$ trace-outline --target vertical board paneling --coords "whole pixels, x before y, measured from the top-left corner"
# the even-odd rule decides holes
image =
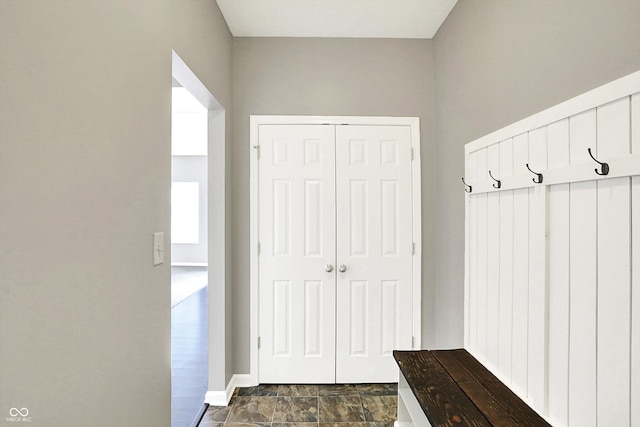
[[[468,279],[469,283],[468,310],[468,331],[467,331],[469,346],[467,347],[473,354],[477,354],[477,277],[478,255],[478,217],[477,196],[472,192],[469,196],[469,210],[470,214],[469,229],[469,246],[468,250],[469,264],[469,275]],[[468,182],[473,187],[477,181],[478,177],[478,157],[477,152],[473,152],[469,155],[468,162]]]
[[[632,279],[631,348],[631,425],[633,426],[640,425],[640,176],[636,176],[632,178],[632,273]],[[634,128],[640,132],[640,115],[634,117]]]
[[[487,193],[477,195],[478,222],[477,225],[477,267],[476,284],[477,288],[476,301],[476,328],[477,340],[476,344],[477,354],[482,361],[486,360],[486,334],[487,312],[487,269],[488,265],[487,242],[487,228],[488,224],[487,220]],[[487,149],[478,150],[478,156],[477,171],[480,176],[488,174],[488,168]]]
[[[640,176],[634,176],[632,179],[632,248],[635,247],[632,251],[632,294],[631,355],[631,426],[640,425]],[[640,154],[640,94],[632,95],[631,114],[631,120],[632,154]]]
[[[512,387],[522,397],[527,397],[528,386],[527,382],[528,368],[528,317],[529,305],[528,301],[529,289],[529,189],[518,189],[513,192],[514,203],[513,220],[514,225],[513,244],[513,320],[512,343]],[[513,151],[514,165],[528,163],[528,134],[518,135],[513,140]]]
[[[487,287],[488,255],[487,249],[488,245],[488,222],[487,193],[477,195],[478,224],[477,231],[478,254],[477,271],[477,282],[476,309],[477,317],[476,321],[477,335],[477,349],[478,355],[482,362],[486,362],[487,334]]]
[[[570,304],[569,381],[569,425],[579,427],[595,425],[596,421],[596,266],[596,182],[582,182],[570,184]]]
[[[529,304],[528,337],[528,399],[530,404],[539,411],[544,411],[545,405],[546,379],[546,350],[547,346],[546,331],[546,242],[545,238],[546,220],[546,186],[537,185],[529,190]],[[545,170],[547,166],[547,143],[546,126],[529,132],[529,165],[534,170]]]
[[[596,220],[597,199],[596,194],[596,183],[592,181],[570,184],[570,328],[569,361],[569,426],[586,427],[596,425],[596,304],[597,227]],[[596,130],[595,109],[570,118],[570,164],[592,162],[587,153],[587,147],[595,147]]]
[[[489,369],[495,370],[497,366],[498,356],[498,337],[499,325],[498,321],[499,307],[499,262],[500,216],[500,196],[499,192],[494,192],[487,195],[487,202],[488,214],[487,221],[488,225],[487,248],[488,257],[487,276],[487,353],[486,362]],[[502,177],[500,163],[500,157],[499,144],[495,144],[487,148],[488,154],[488,164],[489,168],[496,177]]]
[[[624,177],[598,181],[598,248],[597,359],[597,412],[599,425],[629,426],[630,421],[629,407],[630,389],[630,301],[631,297],[630,256],[630,178]],[[630,150],[630,123],[629,98],[625,98],[598,108],[597,117],[598,156],[604,158],[628,154]]]
[[[470,276],[471,268],[471,257],[473,253],[470,244],[470,233],[472,232],[471,223],[472,220],[470,208],[471,202],[471,195],[466,193],[466,186],[465,188],[465,265],[464,288],[464,344],[465,348],[470,348],[470,304],[471,280]],[[465,177],[468,183],[472,175],[472,169],[475,173],[475,165],[471,164],[476,160],[472,153],[465,155]]]
[[[548,359],[548,415],[553,425],[565,426],[568,422],[569,336],[569,218],[570,213],[569,196],[569,183],[549,187],[548,261],[549,291],[548,305],[549,318]],[[547,130],[548,148],[548,167],[554,169],[569,166],[569,124],[567,119],[549,125]]]
[[[468,336],[469,346],[467,347],[473,354],[477,354],[477,294],[478,286],[477,282],[478,272],[478,195],[471,195],[469,198],[469,210],[470,214],[469,229],[469,282],[468,313]]]
[[[620,93],[598,104],[588,102],[573,110],[582,112],[555,122],[531,121],[537,128],[497,143],[489,142],[493,135],[472,144],[477,151],[468,156],[466,174],[482,183],[481,193],[467,197],[465,230],[467,249],[465,285],[466,343],[483,364],[493,371],[530,405],[555,426],[640,426],[640,249],[632,250],[640,241],[640,175],[630,176],[637,173],[634,155],[640,155],[640,92],[630,96]],[[527,162],[531,169],[545,174],[545,183],[533,185],[525,181]],[[609,163],[611,174],[606,177],[596,175],[597,165],[589,154],[588,148],[598,160]],[[492,191],[488,170],[503,181],[503,190]],[[526,130],[525,125],[517,124],[512,129]],[[510,136],[503,130],[494,135]]]
[[[500,191],[500,226],[499,261],[500,265],[499,272],[500,299],[499,304],[498,366],[498,370],[502,377],[510,381],[512,360],[511,355],[512,342],[513,302],[513,213],[514,206],[513,199],[513,190]],[[513,175],[513,142],[511,138],[500,143],[500,158],[501,173],[504,178]]]

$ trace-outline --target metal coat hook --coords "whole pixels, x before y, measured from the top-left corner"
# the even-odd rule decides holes
[[[604,175],[608,175],[609,171],[609,167],[608,163],[601,162],[596,159],[593,155],[591,151],[591,148],[588,148],[588,152],[592,159],[596,162],[601,165],[601,172],[596,168],[595,170],[596,174],[604,176]]]
[[[539,184],[543,182],[543,174],[535,172],[530,168],[528,163],[526,163],[526,166],[528,170],[538,176],[535,178],[533,178],[533,182],[537,184]]]
[[[497,189],[500,189],[501,187],[501,180],[494,178],[490,170],[488,172],[491,178],[495,181],[496,181],[496,184],[492,184],[493,187]]]
[[[464,177],[462,177],[462,181],[465,186],[465,192],[470,193],[472,192],[472,186],[467,184],[464,179]]]

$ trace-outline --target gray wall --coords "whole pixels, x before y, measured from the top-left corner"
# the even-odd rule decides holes
[[[435,195],[433,170],[435,156],[433,103],[432,44],[429,40],[289,39],[235,38],[233,56],[234,140],[233,149],[234,221],[233,225],[234,331],[235,373],[249,373],[249,115],[257,114],[395,116],[418,116],[421,122],[423,217],[423,344],[428,345],[432,342],[432,330],[434,263],[434,199]]]
[[[172,2],[153,0],[143,2],[64,0],[33,1],[1,0],[0,5],[0,415],[4,420],[11,407],[29,408],[32,426],[170,426],[170,263],[152,267],[152,232],[169,232],[171,51],[174,46],[220,101],[231,109],[231,38],[214,2],[206,0]],[[172,41],[172,26],[179,35]]]
[[[640,69],[640,3],[636,0],[547,0],[525,1],[501,0],[460,0],[433,40],[434,45],[437,145],[437,196],[433,204],[437,207],[436,230],[436,346],[441,347],[460,347],[463,339],[464,222],[464,193],[460,178],[464,173],[464,144],[497,129],[624,75]]]
[[[171,1],[172,47],[216,99],[226,109],[225,120],[225,150],[226,164],[231,165],[232,105],[232,37],[216,2],[211,0]],[[209,280],[209,348],[225,351],[209,351],[209,390],[222,391],[233,374],[232,366],[233,352],[231,322],[231,309],[232,285],[231,271],[232,267],[231,253],[225,255],[225,283]],[[223,236],[212,236],[211,220],[215,221],[220,218],[214,218],[213,194],[221,183],[211,181],[212,162],[220,154],[210,149],[208,153],[209,165],[209,225],[210,239],[225,239],[227,249],[231,247],[231,194],[232,196],[230,169],[226,168],[225,190],[226,204],[225,220],[227,233]],[[213,275],[212,269],[218,261],[212,262],[211,256],[220,256],[209,250],[209,278]]]

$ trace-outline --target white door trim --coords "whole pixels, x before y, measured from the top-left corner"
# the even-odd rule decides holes
[[[411,143],[414,160],[412,166],[413,226],[413,240],[415,247],[413,269],[413,349],[421,349],[421,265],[422,261],[421,252],[421,182],[419,117],[371,117],[349,116],[278,116],[250,115],[250,139],[249,143],[250,157],[250,347],[250,371],[249,375],[252,384],[257,385],[259,380],[258,369],[259,294],[258,290],[259,278],[258,240],[259,232],[259,221],[258,208],[259,204],[258,133],[259,125],[274,124],[321,124],[344,125],[393,126],[409,126],[411,130]]]

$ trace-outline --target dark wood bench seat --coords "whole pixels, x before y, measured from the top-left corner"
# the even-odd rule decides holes
[[[426,421],[420,421],[417,407],[419,406],[431,426],[501,426],[526,427],[551,426],[545,420],[528,406],[505,385],[464,349],[457,350],[417,351],[394,351],[394,356],[400,369],[400,375],[398,403],[399,411],[398,425],[422,427]]]

